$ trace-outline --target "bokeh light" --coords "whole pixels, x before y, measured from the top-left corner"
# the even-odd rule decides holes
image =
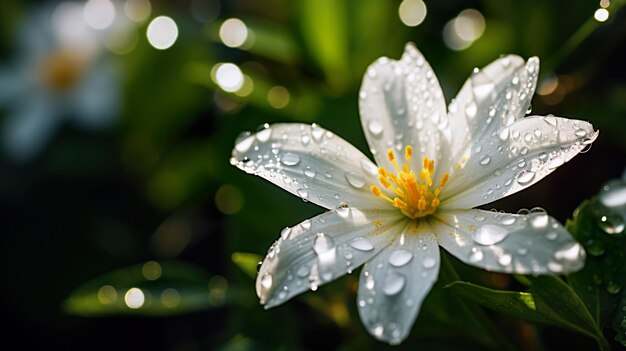
[[[596,10],[594,14],[594,18],[599,22],[605,22],[609,17],[609,11],[606,9],[604,8],[600,8]]]
[[[274,86],[268,91],[267,96],[268,103],[274,108],[278,109],[282,109],[288,105],[290,100],[290,96],[289,92],[285,87],[281,86]]]
[[[223,90],[227,92],[234,92],[240,89],[243,85],[244,81],[244,77],[242,72],[238,66],[232,63],[222,63],[214,66],[215,70],[214,80],[219,86]]]
[[[133,309],[137,309],[141,308],[144,304],[145,300],[145,296],[143,291],[139,288],[133,287],[128,290],[125,294],[124,299],[125,303],[129,308]]]
[[[400,5],[398,10],[400,19],[404,25],[408,26],[413,27],[417,26],[423,22],[425,18],[427,13],[427,9],[425,3],[421,0],[404,0]]]
[[[239,19],[235,18],[230,18],[223,22],[219,30],[219,35],[221,40],[226,46],[235,48],[243,45],[248,37],[248,30],[244,22]]]
[[[154,48],[162,50],[170,48],[175,42],[178,36],[178,29],[176,23],[172,18],[165,16],[160,16],[153,19],[150,23],[147,30],[147,37],[149,42]]]
[[[88,0],[84,6],[83,13],[85,21],[92,29],[101,30],[109,28],[115,19],[116,14],[114,4],[109,0]]]
[[[181,298],[179,293],[176,289],[172,288],[166,288],[161,294],[161,302],[165,308],[175,308],[180,304]]]
[[[117,291],[113,286],[109,285],[103,285],[98,291],[98,300],[103,304],[107,305],[116,302],[117,298]]]
[[[142,269],[142,273],[146,280],[155,280],[161,277],[162,271],[162,269],[159,263],[154,261],[148,261],[143,265]]]
[[[139,23],[143,22],[148,19],[151,13],[152,6],[149,0],[127,0],[124,6],[124,10],[126,15],[131,21]]]
[[[444,42],[450,49],[458,51],[463,50],[471,46],[474,41],[481,37],[484,32],[486,25],[483,15],[478,11],[474,9],[468,9],[461,11],[458,16],[448,22],[445,26],[443,32],[443,36]]]
[[[220,187],[217,191],[215,197],[215,203],[217,207],[222,213],[227,214],[234,214],[240,211],[243,206],[244,200],[243,194],[240,189],[233,185],[229,184],[225,184]]]

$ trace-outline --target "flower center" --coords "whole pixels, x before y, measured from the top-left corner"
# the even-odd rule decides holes
[[[433,183],[432,178],[434,174],[434,161],[424,157],[423,162],[423,168],[417,175],[410,167],[413,150],[411,146],[406,146],[405,153],[405,157],[406,163],[399,166],[396,160],[393,150],[388,150],[387,154],[389,159],[393,164],[397,174],[391,173],[382,167],[378,167],[379,179],[382,186],[394,192],[397,196],[392,199],[384,194],[378,186],[374,185],[370,187],[371,191],[377,196],[389,202],[395,207],[400,209],[403,214],[412,219],[426,216],[435,212],[440,203],[438,198],[441,191],[450,176],[446,172],[442,177],[437,187],[432,188]]]
[[[58,91],[64,91],[75,86],[79,80],[84,70],[85,66],[83,61],[78,54],[67,50],[60,50],[49,56],[42,64],[40,72],[44,84],[53,90]]]

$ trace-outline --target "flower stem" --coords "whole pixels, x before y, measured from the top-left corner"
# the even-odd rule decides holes
[[[515,351],[517,350],[505,335],[495,325],[482,308],[476,304],[459,299],[460,305],[464,308],[466,312],[473,317],[475,323],[480,325],[493,336],[496,341],[501,347],[502,350]],[[449,260],[448,260],[446,252],[441,252],[441,273],[444,279],[450,282],[461,280],[458,274]]]

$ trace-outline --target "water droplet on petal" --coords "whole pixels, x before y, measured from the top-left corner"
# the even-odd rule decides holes
[[[316,174],[315,170],[314,170],[307,166],[303,171],[305,175],[306,176],[310,178],[314,178]]]
[[[273,278],[272,274],[268,272],[263,275],[261,279],[261,286],[265,289],[267,290],[271,288],[273,284]]]
[[[383,126],[381,122],[377,120],[370,120],[370,122],[368,124],[368,129],[372,135],[376,136],[377,137],[382,135],[383,130]]]
[[[282,239],[285,240],[288,238],[291,233],[291,229],[290,227],[286,227],[281,231],[281,235],[280,233]]]
[[[301,199],[306,201],[308,198],[308,192],[307,190],[303,188],[299,188],[298,190],[297,188],[297,193],[301,198]]]
[[[475,231],[471,233],[472,239],[478,244],[486,246],[495,244],[505,239],[508,234],[508,230],[499,226],[491,224],[487,224],[482,226]]]
[[[523,173],[517,178],[518,185],[519,184],[523,186],[527,185],[531,183],[535,177],[535,172],[529,171],[527,171]]]
[[[435,258],[431,257],[426,257],[422,262],[422,266],[425,268],[429,269],[435,267],[435,266],[437,262]]]
[[[355,172],[347,172],[346,174],[345,172],[345,177],[349,184],[355,188],[359,189],[362,188],[365,184],[365,179],[360,175]]]
[[[259,131],[257,132],[256,137],[259,142],[267,142],[270,138],[272,134],[272,128],[270,128],[269,124],[266,123],[259,127]]]
[[[585,130],[581,129],[577,129],[574,133],[577,137],[581,137],[581,138],[586,136],[587,134],[587,132]]]
[[[551,261],[547,263],[547,267],[551,272],[556,273],[558,274],[563,272],[563,265],[553,261]]]
[[[486,155],[485,155],[480,159],[479,163],[482,165],[486,165],[489,164],[491,160],[490,156]]]
[[[250,136],[250,132],[244,132],[240,134],[240,135],[237,139],[236,145],[235,146],[235,150],[240,153],[244,153],[248,151],[251,147],[254,142],[254,136]]]
[[[391,272],[385,276],[384,281],[383,293],[388,296],[393,296],[397,294],[404,288],[406,279],[401,273]]]
[[[318,233],[315,238],[313,245],[313,248],[315,252],[319,255],[323,254],[335,248],[335,244],[333,239],[323,233]]]
[[[511,264],[512,260],[512,256],[509,254],[502,254],[497,258],[497,262],[501,265],[503,266],[507,266]]]
[[[311,133],[313,137],[314,140],[319,143],[322,139],[324,134],[324,130],[315,124],[312,124],[311,129]]]
[[[501,130],[498,135],[500,139],[500,140],[505,141],[509,138],[509,134],[510,134],[509,128],[505,128]]]
[[[413,257],[413,253],[403,249],[398,249],[394,251],[393,251],[389,257],[389,263],[394,266],[397,267],[401,267],[405,265],[409,262],[410,262]]]
[[[475,263],[480,262],[483,258],[483,251],[478,248],[475,247],[471,249],[471,250],[468,257],[468,261],[471,263]]]
[[[535,208],[530,211],[530,213],[528,216],[529,221],[534,228],[536,229],[540,229],[545,228],[548,226],[549,222],[549,217],[545,211],[546,210],[544,210],[540,208]]]
[[[301,278],[302,278],[306,277],[309,273],[309,269],[305,266],[303,265],[304,266],[300,266],[296,272],[296,275]]]
[[[288,152],[283,155],[280,162],[287,166],[293,166],[297,165],[300,161],[300,159],[298,155],[293,153]]]
[[[361,237],[359,237],[350,242],[349,245],[354,248],[361,251],[370,251],[374,249],[374,247],[372,243],[368,239]]]
[[[515,223],[516,222],[516,218],[514,216],[510,215],[503,217],[500,221],[501,224],[506,225],[511,225]]]
[[[472,119],[476,116],[477,110],[477,106],[475,102],[471,101],[471,102],[467,104],[465,108],[465,112],[468,118]]]
[[[551,231],[545,234],[547,239],[552,241],[556,239],[558,237],[558,233],[555,231]]]

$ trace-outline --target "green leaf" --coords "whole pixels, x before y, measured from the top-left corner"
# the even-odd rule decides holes
[[[552,325],[560,325],[553,318],[537,310],[536,298],[532,293],[511,291],[495,290],[487,288],[467,282],[458,281],[445,286],[455,294],[459,296],[472,301],[490,309],[518,318],[537,323]]]
[[[324,72],[327,80],[334,87],[340,89],[346,88],[349,83],[348,49],[348,31],[346,23],[347,13],[346,6],[344,2],[332,0],[305,0],[301,2],[301,21],[304,38],[308,46],[309,54],[315,59]]]
[[[231,256],[231,260],[242,270],[249,276],[254,279],[256,279],[257,273],[257,268],[258,264],[262,261],[263,257],[257,254],[238,252],[234,252]]]
[[[75,290],[64,302],[64,310],[69,314],[92,317],[110,315],[138,315],[161,316],[171,315],[213,308],[223,305],[226,299],[228,286],[226,281],[223,277],[217,276],[209,279],[203,271],[193,265],[173,261],[159,263],[152,261],[142,264],[135,265],[110,272],[87,282]]]
[[[466,282],[455,282],[447,286],[453,293],[486,307],[505,314],[532,322],[563,327],[570,329],[599,340],[603,337],[584,305],[568,286],[560,278],[547,276],[533,279],[533,285],[529,292],[503,291],[490,289]]]
[[[626,315],[622,308],[626,297],[626,236],[624,229],[617,233],[624,221],[622,215],[605,207],[596,198],[582,203],[576,211],[573,219],[566,224],[567,228],[579,242],[583,243],[588,254],[584,269],[569,276],[569,283],[587,307],[600,329],[611,328],[616,333],[615,340],[626,346],[626,323],[622,323]]]

